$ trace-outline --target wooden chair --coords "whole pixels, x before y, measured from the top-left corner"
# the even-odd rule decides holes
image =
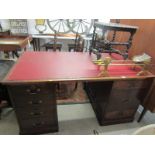
[[[62,47],[63,43],[59,42],[55,43],[53,42],[49,42],[45,44],[44,43],[43,48],[44,46],[47,52],[50,48],[51,49],[54,51],[56,51],[58,49],[60,52],[62,49]]]
[[[57,42],[57,34],[55,30],[54,36],[54,40],[51,42],[46,43],[42,46],[45,47],[46,51],[49,51],[47,50],[52,49],[53,51],[57,51],[55,50],[59,49],[57,50],[61,51],[63,43],[61,42]]]
[[[68,51],[71,52],[72,50],[78,52],[83,52],[84,45],[84,41],[80,35],[78,34],[76,34],[75,43],[73,44],[68,44]]]
[[[136,32],[138,28],[139,27],[134,26],[126,25],[119,24],[119,22],[113,23],[105,23],[95,22],[94,24],[94,28],[92,40],[91,49],[97,49],[98,51],[110,53],[117,53],[121,55],[126,59],[128,58],[128,52],[132,44],[132,40],[134,35]],[[129,37],[127,41],[121,42],[115,40],[116,38],[116,32],[122,32],[129,33]],[[109,39],[106,34],[108,33],[109,35],[109,31],[113,31],[112,39],[111,40],[107,40]],[[98,30],[99,28],[102,32],[102,33],[101,37],[96,30]],[[118,48],[115,47],[117,46]],[[90,52],[91,54],[91,51]]]

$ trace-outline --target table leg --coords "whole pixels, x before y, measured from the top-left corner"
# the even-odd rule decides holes
[[[37,50],[40,51],[40,39],[38,38],[36,38],[37,44],[36,42],[37,46]]]
[[[17,51],[12,51],[12,52],[13,59],[15,55],[18,59],[19,57],[19,55]]]
[[[9,52],[8,51],[4,51],[4,57],[8,59],[9,57]]]

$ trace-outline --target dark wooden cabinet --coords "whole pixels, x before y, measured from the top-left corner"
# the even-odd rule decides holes
[[[128,80],[120,81],[122,80],[113,81],[93,82],[87,82],[83,85],[87,93],[100,125],[106,125],[120,123],[133,121],[134,117],[135,114],[139,105],[144,99],[152,83],[153,79],[149,79],[145,80],[138,79],[136,80]]]
[[[9,93],[15,110],[20,129],[20,134],[39,134],[49,132],[53,132],[58,131],[57,106],[56,108],[55,84],[43,83],[39,83],[37,84],[32,84],[12,85],[8,86]]]

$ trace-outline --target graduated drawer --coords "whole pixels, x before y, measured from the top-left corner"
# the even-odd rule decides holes
[[[123,81],[115,81],[113,85],[113,89],[136,89],[143,88],[147,86],[148,82],[144,80],[125,80]]]
[[[30,108],[16,108],[16,112],[18,119],[22,120],[29,119],[39,118],[48,117],[53,117],[55,116],[57,111],[56,108],[56,104],[55,106],[53,105],[49,105],[47,106],[42,106]]]
[[[136,109],[127,109],[129,110],[120,111],[122,110],[118,111],[106,112],[103,117],[105,118],[103,119],[112,120],[121,119],[130,117],[134,117],[136,111],[134,110]]]
[[[9,86],[9,91],[10,89],[11,93],[13,96],[17,96],[17,97],[21,95],[24,96],[28,96],[30,95],[35,96],[39,94],[47,94],[54,93],[55,89],[55,84],[52,84],[43,83],[39,84],[29,84],[19,85],[15,85]]]
[[[54,124],[50,125],[42,126],[38,127],[24,128],[20,128],[20,134],[24,135],[22,134],[26,135],[30,135],[34,134],[32,135],[36,134],[34,135],[39,134],[43,134],[47,133],[58,132],[58,124]]]
[[[20,107],[34,107],[43,106],[56,104],[55,95],[51,93],[52,94],[42,94],[35,96],[31,95],[25,96],[12,96],[14,106],[17,108]]]
[[[20,126],[20,128],[25,129],[29,129],[33,128],[34,129],[41,128],[45,128],[51,126],[51,127],[57,125],[57,117],[51,117],[53,116],[49,117],[51,116],[47,117],[35,118],[31,119],[21,120],[19,124]]]

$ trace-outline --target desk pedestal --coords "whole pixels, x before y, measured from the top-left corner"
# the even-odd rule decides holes
[[[94,82],[87,82],[83,85],[87,93],[93,108],[98,120],[100,125],[107,125],[112,124],[123,123],[133,121],[134,117],[139,105],[144,99],[152,83],[152,79],[149,79],[145,80],[134,80],[114,81]]]
[[[47,83],[39,83],[37,84],[26,84],[12,85],[8,86],[9,93],[15,110],[20,129],[20,134],[40,134],[50,132],[54,132],[58,131],[58,126],[57,111],[55,91],[55,84]]]

